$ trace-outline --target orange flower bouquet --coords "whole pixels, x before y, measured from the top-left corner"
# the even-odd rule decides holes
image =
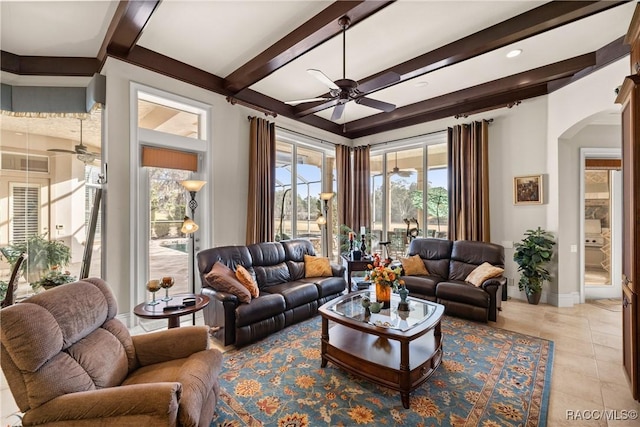
[[[404,285],[404,281],[399,279],[401,272],[401,266],[391,268],[387,262],[382,262],[380,258],[379,254],[373,254],[373,263],[366,265],[369,271],[365,279],[374,283],[376,287],[376,300],[382,302],[383,302],[383,308],[390,308],[390,299],[392,290],[397,291],[400,285]]]

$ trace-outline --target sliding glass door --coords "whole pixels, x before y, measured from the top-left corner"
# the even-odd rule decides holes
[[[406,147],[399,143],[395,148],[382,151],[373,151],[370,159],[371,167],[371,199],[373,246],[373,251],[382,252],[382,248],[376,244],[381,241],[390,242],[388,246],[389,254],[392,258],[402,257],[406,254],[410,241],[417,237],[426,237],[447,238],[448,206],[447,146],[443,136],[436,138],[428,138],[421,144],[415,139],[408,141]]]

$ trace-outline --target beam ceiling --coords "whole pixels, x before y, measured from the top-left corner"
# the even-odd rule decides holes
[[[90,76],[101,69],[108,56],[163,74],[225,96],[229,96],[333,133],[351,138],[355,138],[450,116],[500,108],[528,98],[545,95],[627,54],[629,50],[621,38],[594,52],[434,98],[400,107],[389,113],[381,113],[350,122],[343,126],[312,114],[335,105],[335,101],[305,104],[294,107],[253,90],[249,87],[295,59],[340,33],[341,29],[337,22],[339,17],[348,15],[354,25],[388,6],[394,1],[336,1],[224,78],[215,75],[137,45],[145,26],[160,3],[160,0],[142,0],[133,2],[122,0],[118,6],[96,58],[19,56],[2,50],[1,70],[20,75]],[[626,1],[552,1],[529,11],[359,80],[365,95],[375,90],[366,91],[367,83],[386,73],[394,72],[401,76],[397,83],[455,64],[617,6]]]

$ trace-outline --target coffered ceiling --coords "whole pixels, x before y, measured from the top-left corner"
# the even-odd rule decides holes
[[[22,84],[39,79],[51,82],[52,75],[65,85],[99,72],[108,56],[162,73],[231,98],[347,137],[355,138],[432,120],[511,106],[548,93],[622,57],[630,51],[622,42],[635,8],[633,1],[342,1],[218,1],[144,0],[131,2],[79,1],[1,1],[2,82]],[[306,70],[321,70],[331,82],[343,78],[343,42],[345,50],[344,77],[357,81],[359,91],[354,95],[396,105],[389,113],[349,100],[340,119],[331,119],[338,100],[289,105],[287,101],[330,96],[328,87]],[[345,16],[352,22],[343,36],[338,20]],[[523,53],[508,59],[506,53],[518,49]]]

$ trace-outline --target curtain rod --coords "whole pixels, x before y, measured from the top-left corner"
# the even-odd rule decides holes
[[[238,99],[231,96],[227,96],[226,101],[233,105],[238,104],[255,110],[261,112],[266,116],[270,116],[277,117],[277,113],[259,106]]]
[[[426,133],[408,137],[387,141],[370,144],[370,147],[375,147],[375,146],[391,144],[403,141],[412,138],[416,138],[425,137],[447,131],[446,129],[441,129],[443,130],[439,130]],[[488,119],[482,119],[490,124],[495,120],[492,118]]]
[[[319,138],[307,135],[300,132],[291,130],[278,125],[276,125],[276,128],[295,134],[302,136],[306,138],[314,139],[315,140],[322,144],[328,144],[332,146],[335,146],[336,144],[329,141],[326,141]]]

